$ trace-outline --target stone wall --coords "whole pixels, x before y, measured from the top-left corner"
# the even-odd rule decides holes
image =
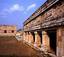
[[[16,26],[12,26],[6,25],[1,25],[0,28],[0,36],[15,36],[16,32]]]
[[[43,26],[44,24],[45,27],[44,23],[53,21],[54,20],[58,20],[59,17],[59,19],[64,17],[63,14],[64,16],[64,1],[62,2],[63,1],[59,1],[59,2],[51,7],[39,16],[35,18],[31,21],[27,23],[24,27],[25,32],[26,31],[31,30],[35,30],[36,28],[35,27],[39,25],[41,26],[39,27]],[[37,29],[39,29],[38,26]],[[43,25],[42,25],[42,24],[43,24]]]
[[[52,4],[48,6],[46,10],[37,16],[35,18],[31,19],[29,18],[24,25],[24,40],[29,43],[34,44],[32,45],[41,49],[43,51],[49,52],[56,55],[56,56],[60,57],[64,56],[64,42],[63,44],[64,40],[63,37],[64,39],[64,1],[62,0],[56,0],[57,2]],[[32,35],[30,35],[29,32],[32,33],[34,34]],[[33,43],[31,43],[31,42],[33,38]],[[31,18],[34,16],[32,14],[32,17]],[[44,10],[41,8],[40,8],[40,9]],[[34,15],[36,14],[35,12]],[[30,19],[31,21],[28,20]]]

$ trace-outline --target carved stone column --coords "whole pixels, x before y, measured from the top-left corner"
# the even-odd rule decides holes
[[[57,56],[59,57],[63,57],[64,55],[64,28],[59,28],[57,31]]]
[[[49,50],[50,46],[49,40],[50,41],[48,36],[47,33],[48,32],[42,31],[42,49],[45,51]]]
[[[32,44],[34,40],[33,41],[33,36],[31,32],[29,32],[29,43],[31,43]]]
[[[40,34],[39,36],[38,32],[34,32],[35,36],[35,41],[34,46],[36,47],[40,47],[41,43],[40,38]]]
[[[24,31],[23,35],[23,39],[24,41],[26,37],[26,33]]]
[[[28,32],[26,32],[25,41],[28,42],[29,41],[28,37],[29,39],[29,35]]]

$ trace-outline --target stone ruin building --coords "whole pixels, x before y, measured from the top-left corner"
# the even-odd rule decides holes
[[[15,36],[16,32],[16,26],[8,25],[0,25],[0,36]]]
[[[45,50],[54,54],[59,57],[64,57],[64,0],[47,0],[44,4],[31,15],[24,23],[24,36],[23,34],[24,38],[23,39],[27,42],[32,44],[36,47],[38,47],[42,49],[44,52]]]

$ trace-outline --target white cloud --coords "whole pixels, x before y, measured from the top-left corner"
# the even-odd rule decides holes
[[[17,12],[23,12],[25,15],[29,10],[33,9],[31,10],[35,9],[36,5],[34,2],[33,4],[32,4],[28,6],[27,7],[26,9],[23,5],[15,4],[7,8],[4,8],[0,13],[0,17],[5,17],[9,15],[11,13],[19,11]]]
[[[27,11],[29,11],[31,9],[35,8],[36,6],[35,2],[34,4],[32,4],[27,7]]]
[[[13,5],[8,8],[4,8],[0,13],[0,17],[4,17],[8,16],[8,14],[18,11],[23,12],[24,11],[24,7],[18,4],[15,4]]]
[[[18,4],[15,4],[9,8],[5,9],[4,10],[4,11],[9,12],[21,11],[25,10],[24,9],[24,7]]]

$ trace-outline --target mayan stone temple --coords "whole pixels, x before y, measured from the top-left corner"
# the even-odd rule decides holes
[[[16,26],[8,25],[0,25],[0,36],[15,36],[16,32]]]
[[[46,2],[39,7],[28,19],[27,18],[23,24],[23,28],[18,30],[17,31],[17,27],[14,25],[0,25],[0,57],[64,57],[64,0],[46,0]],[[16,9],[20,7],[20,6],[16,4],[12,9],[14,10],[12,11],[16,10],[18,12],[17,10],[19,9]],[[18,24],[17,20],[18,19],[19,20],[21,20],[16,17],[16,15],[14,15],[17,19],[16,19],[16,21]],[[20,1],[21,5],[23,2],[21,3]],[[18,17],[19,15],[17,13]],[[4,19],[3,23],[5,21]],[[8,2],[10,1],[5,1]],[[31,13],[30,10],[29,12]],[[21,17],[23,17],[22,15]],[[13,17],[12,19],[14,19]],[[19,0],[18,1],[19,3]],[[19,24],[20,26],[20,23]]]
[[[57,57],[64,57],[64,0],[47,0],[43,5],[30,16],[24,23],[24,29],[23,27],[24,31],[23,37],[24,36],[23,40],[24,40],[28,43],[34,47],[36,47],[40,49],[42,51],[43,51],[53,54]]]

